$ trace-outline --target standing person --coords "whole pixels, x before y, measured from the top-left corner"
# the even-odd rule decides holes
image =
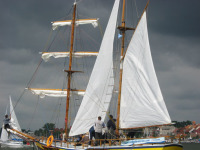
[[[95,140],[97,140],[98,140],[98,141],[96,141],[96,145],[97,144],[99,143],[99,138],[100,139],[102,139],[102,129],[105,128],[105,125],[103,121],[101,121],[101,117],[99,116],[97,121],[96,121],[94,125],[95,135]]]
[[[115,122],[112,115],[108,116],[110,117],[109,121],[107,122],[108,134],[108,139],[112,139],[114,135],[116,128]]]
[[[7,129],[11,129],[10,123],[11,121],[11,114],[8,118],[8,115],[5,115],[5,119],[3,120],[4,124],[4,128],[7,132],[8,134],[8,139],[10,136],[10,132],[8,132]]]
[[[95,139],[95,133],[94,126],[92,126],[89,130],[89,145],[91,145],[91,141],[94,136]]]
[[[9,118],[8,115],[5,115],[5,119],[3,120],[4,124],[4,129],[7,130],[7,128],[10,129],[12,128],[10,127],[11,115]]]

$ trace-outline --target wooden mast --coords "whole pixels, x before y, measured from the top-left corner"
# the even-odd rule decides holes
[[[68,79],[67,92],[66,107],[65,123],[65,134],[67,138],[68,135],[67,131],[68,127],[68,120],[69,106],[70,96],[71,84],[71,80],[72,72],[73,74],[71,67],[72,69],[72,55],[74,43],[74,35],[75,25],[76,9],[76,2],[74,3],[73,16],[72,22],[71,33],[71,41],[70,48],[69,63],[69,67],[67,71],[68,75]]]
[[[121,22],[122,22],[121,26],[118,27],[118,28],[121,32],[122,36],[121,49],[120,67],[119,85],[118,101],[117,110],[117,116],[116,129],[116,133],[119,137],[119,124],[120,114],[120,110],[121,94],[122,81],[123,67],[123,60],[125,55],[124,54],[124,46],[125,34],[126,30],[134,30],[138,27],[134,28],[126,27],[125,24],[125,0],[123,0],[122,16],[122,18]],[[142,16],[144,12],[147,8],[150,0],[148,0],[148,1],[145,7],[141,16]],[[140,20],[139,21],[137,25],[139,24]]]
[[[120,69],[119,84],[119,89],[118,98],[117,113],[117,117],[116,130],[116,134],[119,135],[119,127],[120,111],[120,106],[121,96],[121,92],[122,76],[123,71],[122,68],[123,62],[120,61]],[[122,22],[121,27],[121,29],[120,30],[122,35],[121,46],[121,55],[120,59],[123,57],[124,49],[125,33],[126,29],[125,31],[125,16],[124,18],[125,14],[125,0],[123,0],[122,17],[121,24]]]

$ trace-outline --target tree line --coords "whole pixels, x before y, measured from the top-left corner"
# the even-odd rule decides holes
[[[192,121],[186,120],[188,121],[177,122],[179,121],[171,121],[175,124],[173,126],[177,128],[180,128],[185,127],[189,125],[192,125]]]

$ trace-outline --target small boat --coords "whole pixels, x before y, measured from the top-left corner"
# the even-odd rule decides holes
[[[0,142],[1,140],[1,147],[19,148],[21,148],[25,145],[23,145],[23,140],[14,134],[11,133],[10,136],[9,136],[7,131],[4,128],[4,124],[2,127],[1,137]],[[11,99],[11,97],[9,97],[10,103],[10,113],[9,113],[11,116],[10,126],[12,126],[12,128],[17,129],[15,130],[21,131],[21,129],[14,111]],[[7,110],[6,108],[6,113],[4,114],[7,114]]]

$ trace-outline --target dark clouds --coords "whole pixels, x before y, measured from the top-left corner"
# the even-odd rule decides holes
[[[200,112],[200,82],[199,78],[200,74],[200,18],[199,9],[200,1],[196,0],[167,0],[151,0],[148,9],[148,25],[150,44],[156,72],[165,101],[172,120],[195,120],[200,123],[199,114]],[[40,59],[38,53],[44,50],[51,28],[50,22],[66,17],[72,7],[74,0],[17,0],[1,0],[0,3],[0,60],[0,93],[1,97],[0,110],[0,124],[2,124],[3,117],[8,101],[8,97],[11,93],[13,99],[13,103],[15,104],[26,86],[37,66]],[[22,128],[27,128],[38,129],[46,122],[50,121],[52,117],[59,113],[60,120],[64,118],[65,106],[65,97],[63,100],[47,99],[41,99],[38,101],[36,96],[31,95],[29,92],[26,92],[19,102],[16,108],[16,113]],[[78,6],[78,11],[80,18],[94,18],[95,17],[100,18],[100,23],[104,32],[114,0],[81,0]],[[54,60],[40,67],[39,74],[34,80],[33,87],[50,88],[59,88],[64,79],[62,70],[63,64]],[[100,43],[101,35],[90,26],[85,28],[90,34],[95,41],[83,48],[97,51],[99,45],[93,46],[94,43]],[[136,0],[139,16],[145,6],[146,1],[140,1]],[[131,9],[135,9],[135,0],[126,0],[131,3]],[[80,81],[82,85],[86,84],[80,79],[73,82],[74,86]],[[128,17],[137,17],[137,12],[135,12]],[[56,109],[60,101],[61,110]],[[31,126],[29,126],[33,113],[34,115]],[[59,127],[63,127],[63,121],[60,121]],[[75,101],[72,105],[79,102]],[[85,72],[89,74],[90,70]],[[61,46],[58,50],[62,50]],[[56,113],[51,111],[56,110]],[[56,68],[54,71],[52,67]],[[68,16],[67,19],[71,18]],[[80,64],[80,62],[75,63]]]
[[[149,20],[152,21],[153,25],[152,24],[152,29],[157,32],[159,31],[159,33],[167,35],[168,34],[181,37],[183,36],[196,37],[200,37],[200,31],[198,27],[200,26],[200,22],[199,9],[199,1],[197,0],[192,0],[189,2],[186,0],[167,1],[163,0],[153,0],[150,5],[154,5],[157,7],[150,8],[149,16]],[[152,19],[151,14],[154,14],[153,18]]]

